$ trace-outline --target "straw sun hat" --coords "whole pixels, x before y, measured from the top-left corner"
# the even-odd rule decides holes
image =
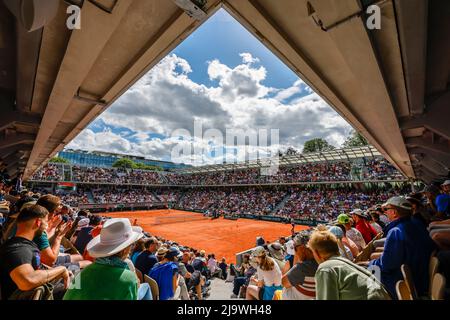
[[[91,240],[86,247],[89,254],[95,258],[107,257],[118,253],[126,248],[138,240],[143,237],[142,228],[131,226],[129,219],[123,218],[114,218],[106,221],[101,231],[100,235]]]

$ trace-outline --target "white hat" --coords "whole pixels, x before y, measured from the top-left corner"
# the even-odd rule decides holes
[[[287,254],[291,255],[295,255],[294,241],[293,240],[289,240],[286,244],[286,250]]]
[[[81,230],[80,229],[88,226],[90,222],[89,218],[82,218],[84,219],[80,219],[77,225],[77,230]]]
[[[86,248],[89,254],[90,255],[95,258],[106,257],[111,256],[123,250],[138,240],[143,237],[142,228],[138,227],[132,227],[129,219],[123,218],[114,218],[106,221],[99,235],[94,238],[88,243]]]
[[[267,253],[264,247],[260,246],[256,247],[251,253],[251,258],[259,257],[263,255],[267,254]]]
[[[272,257],[278,260],[283,260],[284,258],[284,254],[282,245],[276,242],[275,242],[273,243],[272,243],[267,246],[269,252]]]
[[[450,180],[445,180],[443,184],[440,186],[443,186],[450,185]]]
[[[391,197],[387,202],[382,205],[383,207],[389,205],[390,205],[408,210],[410,210],[412,209],[412,205],[411,204],[405,197],[399,196],[394,196],[396,197]]]

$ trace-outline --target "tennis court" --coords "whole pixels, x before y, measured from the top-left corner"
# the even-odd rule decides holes
[[[129,218],[132,224],[137,218],[137,224],[150,233],[176,242],[180,244],[196,248],[200,250],[204,250],[208,253],[215,253],[218,260],[222,257],[227,258],[227,263],[235,262],[235,254],[255,246],[257,236],[263,236],[266,241],[274,241],[280,236],[290,236],[291,226],[288,224],[247,219],[229,220],[223,218],[212,220],[209,218],[204,218],[201,214],[191,212],[175,210],[153,210],[151,211],[141,211],[127,212],[105,213],[104,215],[112,217],[124,217]],[[296,231],[309,228],[305,226],[296,226]]]

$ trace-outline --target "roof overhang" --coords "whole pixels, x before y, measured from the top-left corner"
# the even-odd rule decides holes
[[[448,174],[450,129],[448,125],[449,104],[450,2],[443,0],[385,0],[381,1],[363,0],[209,0],[203,10],[209,18],[221,5],[305,81],[394,165],[409,178],[419,178],[425,181]],[[15,104],[11,105],[12,112],[21,112],[33,118],[21,128],[18,121],[0,127],[10,131],[5,139],[17,134],[35,135],[32,152],[26,156],[25,179],[50,159],[142,76],[179,44],[204,21],[189,17],[174,1],[97,0],[84,2],[81,11],[81,29],[69,30],[66,26],[67,4],[62,1],[54,18],[42,28],[31,33],[21,31],[19,22],[14,25],[17,63],[16,78],[21,79],[15,87]],[[365,10],[369,4],[377,4],[381,10],[381,30],[369,30],[366,23],[367,17]],[[11,29],[11,16],[1,12],[2,21]],[[3,88],[11,87],[11,80],[0,79]]]

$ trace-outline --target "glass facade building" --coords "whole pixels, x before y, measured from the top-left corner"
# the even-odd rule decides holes
[[[73,165],[96,167],[112,167],[113,163],[119,159],[124,158],[128,158],[136,162],[139,162],[148,165],[159,166],[165,170],[178,169],[188,167],[184,164],[179,164],[171,162],[147,159],[143,157],[131,156],[101,152],[77,150],[68,150],[60,151],[58,154],[59,157],[66,159]]]

